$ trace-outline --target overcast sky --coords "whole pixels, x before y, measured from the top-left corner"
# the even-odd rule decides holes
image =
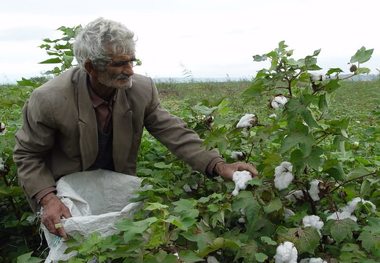
[[[137,57],[142,60],[143,65],[135,69],[136,72],[156,78],[162,77],[171,78],[184,77],[184,70],[191,71],[193,78],[250,78],[263,66],[252,61],[252,55],[267,53],[277,47],[278,42],[284,40],[295,52],[296,58],[311,54],[315,49],[322,49],[318,62],[326,71],[330,67],[340,67],[348,71],[347,63],[352,55],[362,46],[375,49],[372,60],[364,65],[371,67],[372,73],[378,73],[375,68],[380,68],[380,37],[379,32],[380,20],[378,0],[285,0],[131,0],[83,1],[63,0],[59,1],[49,0],[13,0],[0,2],[0,84],[11,83],[24,77],[37,76],[52,66],[38,65],[38,62],[48,58],[44,51],[38,48],[44,38],[54,38],[58,36],[57,28],[63,25],[68,26],[83,25],[101,16],[121,22],[134,31],[137,38]]]

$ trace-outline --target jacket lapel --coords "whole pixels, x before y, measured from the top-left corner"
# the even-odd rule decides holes
[[[87,74],[82,70],[78,70],[77,78],[78,79],[74,80],[76,89],[76,93],[78,112],[78,117],[79,139],[80,151],[82,163],[82,169],[86,170],[95,162],[97,155],[98,151],[97,124],[96,117],[91,100],[89,96],[87,82]]]
[[[122,171],[127,163],[127,156],[130,150],[132,143],[133,134],[132,111],[129,103],[127,97],[125,90],[118,90],[116,99],[115,104],[113,107],[113,114],[112,118],[113,122],[113,153],[114,167],[116,171]]]

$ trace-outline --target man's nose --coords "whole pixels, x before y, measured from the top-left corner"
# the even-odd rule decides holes
[[[126,75],[131,76],[134,74],[133,67],[132,65],[128,64],[126,65],[124,65],[122,71],[122,73]]]

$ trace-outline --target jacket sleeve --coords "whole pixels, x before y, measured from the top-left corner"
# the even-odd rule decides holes
[[[222,161],[222,159],[216,150],[206,150],[201,139],[196,132],[188,128],[185,122],[179,118],[170,114],[169,112],[162,108],[159,101],[157,90],[152,80],[152,92],[151,103],[149,104],[147,109],[144,123],[147,130],[173,153],[178,157],[190,165],[193,169],[208,175],[210,169],[209,164],[217,163],[218,161]]]
[[[23,109],[23,124],[20,130],[16,133],[15,138],[16,142],[13,157],[18,169],[18,175],[19,181],[27,196],[31,199],[39,192],[49,187],[55,186],[55,181],[53,176],[46,164],[46,158],[53,146],[55,140],[54,117],[50,103],[45,97],[43,93],[37,89],[32,94],[30,98],[26,103]]]

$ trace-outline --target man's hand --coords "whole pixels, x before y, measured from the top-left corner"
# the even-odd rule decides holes
[[[233,173],[237,171],[243,171],[245,170],[251,173],[252,177],[254,177],[258,176],[258,172],[254,166],[248,163],[241,162],[237,162],[229,164],[228,163],[220,162],[221,163],[217,163],[214,169],[217,174],[222,177],[227,179],[232,180],[233,176]]]
[[[61,224],[61,218],[68,218],[72,216],[69,210],[60,200],[54,193],[49,193],[41,199],[40,203],[43,208],[42,222],[46,227],[50,233],[63,237],[65,239],[67,239],[67,236]]]

